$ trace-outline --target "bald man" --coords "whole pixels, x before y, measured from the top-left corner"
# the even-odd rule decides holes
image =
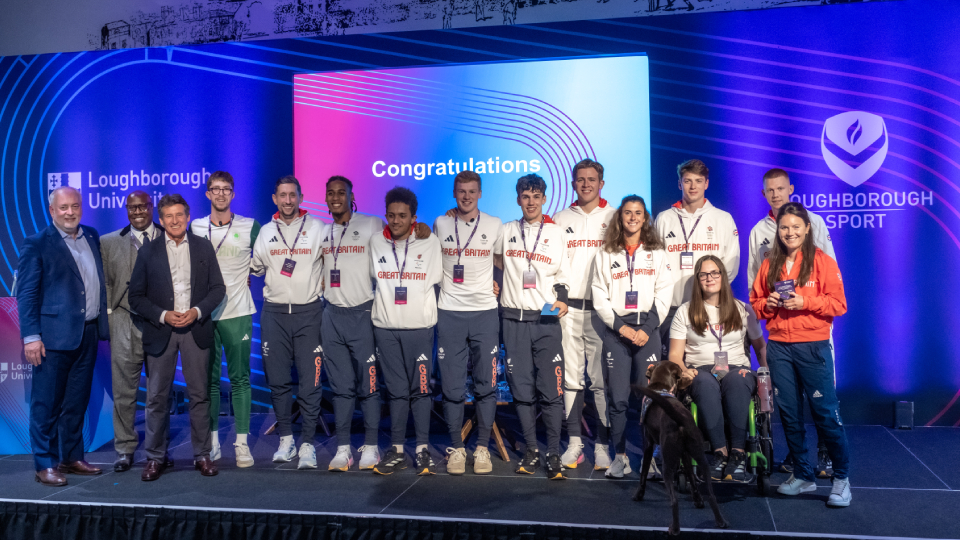
[[[99,340],[109,340],[105,287],[99,237],[95,229],[80,224],[82,209],[80,192],[73,188],[60,186],[50,194],[49,209],[53,225],[24,240],[18,264],[19,280],[17,294],[21,334],[25,358],[32,366],[30,409],[30,436],[34,457],[37,483],[58,488],[67,484],[65,474],[96,475],[103,471],[84,460],[83,422],[89,399]]]
[[[124,472],[131,468],[139,439],[134,427],[137,403],[136,398],[145,357],[142,345],[143,318],[131,311],[128,301],[129,282],[138,251],[143,245],[162,234],[162,228],[153,221],[153,204],[148,194],[142,191],[134,191],[126,199],[126,210],[129,223],[121,229],[102,236],[101,247],[107,295],[107,311],[110,329],[113,399],[114,397],[113,422],[115,435],[114,444],[117,455],[114,465],[115,472]]]

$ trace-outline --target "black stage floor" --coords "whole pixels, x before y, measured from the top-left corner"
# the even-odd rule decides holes
[[[543,475],[519,475],[512,472],[519,454],[514,452],[506,464],[493,449],[494,473],[486,476],[467,475],[456,477],[445,474],[442,458],[446,435],[434,435],[431,449],[439,466],[437,476],[419,477],[410,469],[385,477],[366,472],[331,473],[325,469],[336,450],[336,439],[319,434],[316,439],[319,470],[297,471],[295,462],[277,465],[269,460],[279,440],[276,435],[261,435],[272,422],[272,415],[254,415],[250,443],[257,465],[246,470],[235,467],[232,444],[226,444],[218,477],[206,478],[193,470],[186,414],[171,417],[171,452],[177,466],[153,483],[140,481],[141,463],[127,473],[112,473],[113,450],[109,445],[86,458],[105,467],[105,474],[95,477],[69,476],[69,486],[51,489],[34,482],[31,455],[0,456],[0,499],[7,502],[67,503],[253,511],[332,514],[389,518],[566,525],[585,532],[602,527],[663,532],[669,521],[669,507],[662,484],[654,483],[642,504],[630,500],[638,479],[636,471],[627,480],[606,480],[601,471],[593,471],[591,444],[587,444],[588,461],[569,473],[566,481],[547,481]],[[820,480],[817,492],[796,497],[760,497],[754,485],[718,485],[715,490],[731,530],[785,536],[959,538],[960,526],[960,428],[925,428],[901,432],[880,426],[846,426],[852,452],[853,503],[848,509],[829,509],[824,505],[831,483]],[[712,529],[710,510],[696,510],[687,494],[681,498],[681,525],[685,530],[700,529],[701,534]],[[638,433],[631,433],[628,449],[634,469],[639,466]],[[233,442],[233,418],[223,417],[220,432],[222,440]],[[501,408],[497,418],[508,430],[517,428],[508,408]],[[784,456],[785,446],[779,425],[775,424],[776,456]],[[380,440],[382,449],[388,442],[388,418],[384,419]],[[444,434],[442,422],[435,417],[432,433]],[[775,487],[787,477],[778,473],[771,479]],[[813,429],[809,425],[810,447],[815,448]],[[361,443],[359,435],[354,437],[354,448]]]

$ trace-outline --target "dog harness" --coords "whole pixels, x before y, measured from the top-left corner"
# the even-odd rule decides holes
[[[649,406],[652,402],[651,398],[645,396],[642,402],[641,412],[640,417],[640,424],[642,425],[644,422],[646,413],[647,413]],[[673,393],[666,391],[658,392],[661,396],[675,398],[676,400],[676,397]]]

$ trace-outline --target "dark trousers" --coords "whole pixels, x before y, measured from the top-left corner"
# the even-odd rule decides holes
[[[389,403],[391,419],[391,445],[402,445],[405,441],[407,420],[412,407],[417,446],[429,443],[430,412],[432,407],[430,383],[432,372],[432,359],[435,327],[397,330],[374,327],[377,352]]]
[[[727,446],[726,432],[729,428],[730,439],[729,444],[730,449],[744,449],[746,440],[749,417],[749,406],[752,396],[756,393],[757,383],[756,375],[748,368],[730,366],[730,370],[722,380],[718,380],[711,372],[713,366],[701,366],[688,391],[697,405],[700,418],[699,426],[709,440],[714,451]]]
[[[380,418],[380,405],[373,329],[371,321],[372,301],[358,306],[346,308],[327,303],[325,307],[326,315],[323,319],[321,336],[326,362],[327,376],[332,390],[338,445],[349,445],[352,420],[357,398],[360,400],[365,430],[365,445],[376,445]]]
[[[474,401],[477,413],[478,433],[477,447],[487,447],[496,411],[497,362],[499,350],[499,320],[497,308],[483,311],[460,311],[438,310],[438,363],[441,374],[441,384],[444,400],[444,414],[450,435],[452,448],[464,448],[461,433],[463,422],[468,362],[472,362],[472,374],[474,382]]]
[[[649,365],[656,364],[659,360],[661,344],[659,334],[654,332],[643,346],[636,346],[605,325],[603,336],[603,370],[604,384],[607,394],[607,412],[612,441],[618,454],[626,453],[625,429],[632,385],[646,387],[646,371]],[[639,326],[627,325],[636,330]]]
[[[812,467],[808,459],[803,418],[803,396],[805,392],[816,425],[833,463],[834,477],[841,479],[847,478],[850,465],[848,445],[839,411],[839,401],[836,394],[831,346],[828,340],[802,343],[787,343],[770,340],[767,347],[767,359],[774,385],[776,405],[779,409],[785,435],[794,460],[794,475],[805,481],[813,481],[815,477]]]
[[[30,399],[30,435],[36,471],[55,467],[59,464],[84,460],[84,447],[82,431],[89,398],[98,345],[97,319],[85,324],[80,345],[77,349],[68,351],[46,349],[46,355],[39,366],[34,366],[32,372],[32,387]]]
[[[540,321],[521,321],[503,318],[502,325],[507,359],[506,364],[507,376],[526,444],[528,449],[537,449],[536,428],[536,405],[539,400],[547,437],[547,453],[559,453],[560,436],[563,419],[563,398],[564,362],[559,321],[541,317]]]
[[[294,389],[297,389],[296,398],[302,413],[301,442],[313,444],[319,417],[322,394],[321,375],[323,356],[320,337],[322,320],[322,302],[318,301],[304,305],[276,304],[265,302],[261,318],[261,339],[263,365],[277,422],[277,432],[281,437],[293,435],[291,421]],[[299,382],[294,382],[292,371],[295,366]]]
[[[147,355],[147,388],[145,449],[149,460],[163,461],[167,453],[169,426],[168,398],[175,377],[178,354],[180,358],[182,373],[186,384],[189,403],[190,429],[191,439],[195,459],[209,455],[211,448],[211,436],[209,418],[208,373],[209,350],[200,348],[196,343],[189,328],[174,330],[165,350],[159,356]]]

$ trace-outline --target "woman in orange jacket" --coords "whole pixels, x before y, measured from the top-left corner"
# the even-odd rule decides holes
[[[780,208],[777,218],[777,238],[769,257],[763,262],[751,290],[750,301],[759,318],[766,319],[769,338],[767,357],[775,389],[775,395],[788,445],[795,460],[794,474],[777,489],[780,494],[795,495],[816,490],[815,476],[807,455],[803,420],[802,395],[806,394],[813,417],[825,440],[834,468],[833,487],[827,506],[846,507],[851,503],[848,445],[839,411],[839,403],[836,393],[830,331],[833,318],[844,314],[847,310],[841,274],[835,261],[815,246],[808,213],[800,203],[788,203]]]

